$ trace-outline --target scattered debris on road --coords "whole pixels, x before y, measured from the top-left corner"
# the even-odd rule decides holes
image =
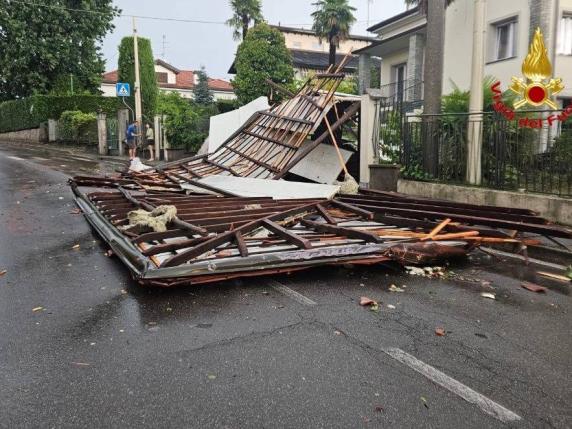
[[[548,272],[542,271],[537,271],[537,275],[538,274],[544,277],[550,278],[550,279],[559,281],[564,282],[568,282],[572,281],[568,276],[565,276]]]
[[[378,303],[378,302],[367,297],[361,297],[360,301],[360,305],[365,307],[369,307],[371,311],[378,311],[379,308]]]
[[[488,292],[484,292],[480,294],[483,297],[489,299],[496,300],[496,295],[492,293]]]
[[[538,293],[545,293],[547,290],[547,288],[530,282],[521,282],[521,287],[530,291]]]
[[[438,336],[445,336],[446,333],[444,328],[440,327],[437,327],[435,330],[435,334]]]
[[[33,307],[32,312],[36,312],[43,311],[44,309],[44,307],[43,306],[39,306],[34,308]]]
[[[392,292],[405,292],[405,290],[401,288],[396,286],[397,285],[392,284],[391,286],[390,284],[389,291]]]
[[[0,269],[0,277],[5,276],[3,275],[7,274],[7,270],[6,269],[2,269],[1,271]]]

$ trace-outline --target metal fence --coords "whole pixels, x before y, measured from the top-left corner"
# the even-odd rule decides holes
[[[374,137],[374,149],[382,161],[399,162],[402,166],[402,177],[417,180],[431,180],[462,184],[466,183],[467,145],[467,130],[470,121],[479,122],[483,129],[482,162],[482,186],[503,190],[525,190],[530,192],[545,193],[568,197],[572,196],[572,119],[567,123],[554,121],[552,125],[536,129],[519,126],[519,118],[509,120],[494,112],[486,112],[477,116],[468,114],[416,115],[405,112],[393,104],[390,108],[379,106],[379,131]],[[429,156],[437,160],[437,170],[427,171],[423,163]],[[525,112],[529,116],[547,117],[547,112]]]

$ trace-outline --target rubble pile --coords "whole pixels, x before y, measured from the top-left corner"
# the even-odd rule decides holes
[[[324,142],[336,145],[333,133],[359,110],[359,101],[337,102],[335,92],[344,75],[331,69],[310,79],[297,94],[268,110],[256,113],[214,152],[140,171],[127,171],[112,177],[75,176],[70,182],[77,203],[90,223],[141,284],[166,287],[296,271],[318,266],[341,264],[375,264],[393,261],[406,266],[410,274],[439,277],[443,270],[414,267],[421,265],[440,263],[464,256],[472,249],[481,245],[512,244],[515,251],[521,251],[540,236],[572,238],[571,230],[551,224],[530,210],[463,204],[373,190],[360,190],[357,195],[336,195],[338,186],[289,182],[281,180],[306,156]],[[346,167],[335,164],[338,172]],[[331,127],[327,115],[333,118]]]

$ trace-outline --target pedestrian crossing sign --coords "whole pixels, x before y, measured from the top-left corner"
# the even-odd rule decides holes
[[[130,84],[128,83],[116,83],[116,95],[122,97],[126,97],[130,96]]]

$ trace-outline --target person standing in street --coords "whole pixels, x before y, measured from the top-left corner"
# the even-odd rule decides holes
[[[140,136],[137,132],[137,124],[134,120],[128,127],[126,131],[126,141],[129,151],[129,159],[132,160],[136,157],[136,151],[137,146],[136,137]]]
[[[149,157],[148,161],[153,161],[155,160],[154,155],[155,143],[154,130],[150,125],[148,122],[146,125],[146,143],[147,147],[149,150]]]

